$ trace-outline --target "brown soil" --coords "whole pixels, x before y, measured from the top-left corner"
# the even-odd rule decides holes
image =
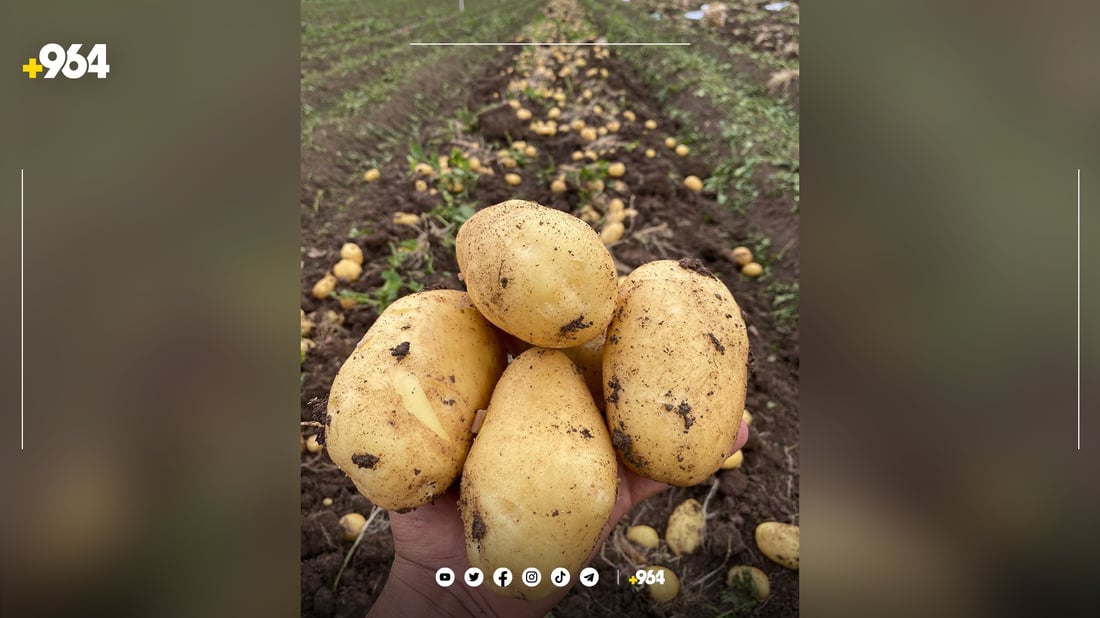
[[[771,267],[778,279],[798,280],[798,220],[788,199],[762,200],[741,217],[715,203],[713,194],[690,192],[669,176],[710,175],[706,156],[674,157],[662,143],[664,132],[643,130],[640,119],[665,117],[638,78],[613,56],[593,64],[611,69],[610,89],[624,92],[640,122],[623,124],[622,142],[638,141],[642,147],[615,156],[626,165],[627,203],[639,213],[612,252],[623,274],[650,260],[694,257],[723,280],[736,297],[748,325],[753,358],[747,406],[755,415],[742,469],[719,472],[710,483],[668,491],[636,507],[620,524],[649,524],[663,534],[669,513],[685,499],[709,500],[705,543],[697,552],[665,563],[681,574],[682,596],[668,605],[656,605],[624,582],[630,573],[610,542],[593,564],[601,573],[600,585],[592,589],[576,586],[554,611],[555,616],[701,616],[724,612],[725,573],[734,563],[758,566],[771,578],[772,597],[747,615],[786,616],[798,614],[798,574],[771,563],[757,551],[752,533],[758,523],[769,520],[799,523],[798,333],[783,335],[773,322],[765,283],[740,276],[727,251],[758,230],[773,238],[773,249],[789,248]],[[394,152],[379,181],[367,186],[360,178],[362,170],[342,155],[347,152],[371,153],[378,147],[368,139],[322,132],[313,139],[319,147],[302,152],[302,308],[318,322],[327,310],[341,317],[313,333],[317,347],[309,352],[303,367],[301,414],[304,421],[323,420],[325,398],[337,370],[378,315],[369,305],[343,311],[335,300],[318,301],[309,294],[313,284],[338,258],[339,246],[348,241],[359,243],[365,257],[364,274],[350,289],[366,293],[380,286],[391,243],[419,237],[416,229],[391,224],[394,211],[424,213],[437,203],[435,198],[413,191],[404,152]],[[303,616],[364,616],[386,579],[394,549],[384,520],[362,542],[333,593],[333,581],[352,543],[343,541],[337,519],[346,512],[370,513],[371,505],[323,453],[302,455],[301,488],[301,612]],[[551,161],[564,162],[582,143],[574,132],[550,140],[535,136],[505,113],[490,111],[480,116],[480,137],[497,149],[506,138],[527,140],[539,147],[538,161],[527,165],[531,179],[516,189],[503,183],[503,170],[482,178],[472,196],[481,207],[512,198],[528,199],[572,213],[580,206],[575,191],[557,196],[533,176]],[[482,110],[508,82],[500,72],[513,58],[507,53],[472,78],[465,97],[443,102],[442,108]],[[462,289],[453,252],[438,238],[422,235],[435,270],[422,277],[424,285]],[[377,114],[398,118],[416,89],[401,89]],[[431,94],[433,82],[462,73],[438,66],[432,75],[415,76],[410,82]],[[695,98],[678,101],[699,120],[716,122],[717,112]],[[648,160],[644,149],[654,147],[662,156]],[[367,232],[353,239],[348,233],[353,227]],[[316,212],[313,207],[319,191],[324,192]],[[306,425],[304,435],[318,432]]]

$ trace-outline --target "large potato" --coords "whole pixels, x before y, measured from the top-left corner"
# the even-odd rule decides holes
[[[494,582],[486,582],[496,593],[524,599],[541,599],[555,590],[549,575],[558,566],[576,573],[593,549],[614,505],[617,491],[617,467],[610,437],[580,373],[563,352],[535,347],[516,358],[501,377],[463,470],[460,507],[470,564],[488,573],[503,566],[510,569],[516,579],[505,589]],[[529,588],[520,581],[524,568],[537,567],[542,574],[541,584]]]
[[[563,212],[530,202],[513,200],[480,210],[460,228],[456,240],[456,256],[472,300],[485,317],[500,328],[523,340],[538,346],[557,348],[578,346],[602,334],[611,318],[616,296],[616,273],[613,259],[593,229],[579,219]]]
[[[506,363],[506,352],[495,330],[478,312],[466,294],[455,290],[434,290],[406,296],[391,304],[371,327],[338,372],[330,392],[326,420],[327,449],[332,460],[351,477],[360,492],[376,504],[388,509],[403,510],[423,505],[447,490],[461,469],[472,439],[472,426],[477,410],[485,408]]]
[[[608,329],[604,352],[603,373],[607,419],[615,447],[627,467],[644,477],[678,486],[696,485],[715,472],[732,453],[745,403],[749,345],[741,312],[729,290],[697,260],[686,259],[678,261],[665,260],[648,263],[634,270],[621,285],[614,317]]]

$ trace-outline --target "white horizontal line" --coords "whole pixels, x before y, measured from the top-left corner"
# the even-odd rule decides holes
[[[542,42],[412,42],[409,46],[601,46],[605,47],[624,46],[690,46],[691,42],[632,42],[610,43],[572,43]]]

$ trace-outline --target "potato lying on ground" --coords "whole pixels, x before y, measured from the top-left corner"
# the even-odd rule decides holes
[[[792,570],[799,570],[799,556],[800,534],[799,527],[794,525],[780,522],[770,521],[760,523],[755,530],[755,538],[758,547],[769,559],[778,564]]]
[[[634,270],[622,284],[605,346],[603,372],[607,419],[615,447],[627,467],[644,477],[678,486],[696,485],[717,470],[732,453],[746,397],[749,343],[741,312],[731,293],[698,259],[652,261]]]
[[[577,217],[530,202],[512,200],[480,210],[460,228],[456,238],[456,255],[472,301],[487,319],[511,334],[537,346],[560,348],[577,346],[599,336],[610,320],[616,297],[616,274],[614,261],[594,230]]]
[[[732,566],[727,575],[727,584],[731,587],[753,595],[758,600],[763,600],[770,595],[770,584],[767,575],[758,568],[746,565]]]
[[[456,290],[433,290],[399,298],[381,314],[340,369],[330,391],[326,420],[327,449],[333,461],[350,476],[361,493],[380,507],[397,510],[416,508],[443,493],[457,477],[469,448],[476,411],[485,407],[506,363],[506,350],[492,326],[479,314],[466,294]]]
[[[680,504],[670,515],[668,520],[665,537],[670,549],[677,555],[693,553],[702,542],[705,525],[705,517],[701,503],[693,499],[689,499]]]
[[[617,465],[609,434],[577,368],[561,351],[535,347],[516,358],[501,377],[463,469],[460,506],[470,564],[488,573],[507,566],[516,578],[506,589],[491,581],[486,584],[498,594],[527,599],[543,598],[556,589],[548,576],[555,567],[564,567],[575,574],[593,549],[614,505],[617,492]],[[540,585],[527,588],[519,575],[528,567],[537,567],[543,575]]]
[[[659,537],[657,532],[654,528],[644,525],[636,525],[627,529],[626,538],[632,542],[649,549],[656,549],[659,545]]]

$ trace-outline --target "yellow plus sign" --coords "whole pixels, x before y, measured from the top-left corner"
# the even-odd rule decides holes
[[[628,580],[631,585],[633,585],[637,583],[637,579],[636,577],[632,575]]]
[[[22,65],[23,72],[27,73],[30,79],[36,79],[38,73],[44,70],[42,66],[37,62],[35,58],[29,58],[27,64]]]

